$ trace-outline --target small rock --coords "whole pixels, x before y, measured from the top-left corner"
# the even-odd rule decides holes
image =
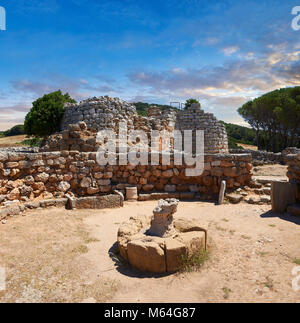
[[[234,204],[238,204],[239,203],[243,200],[243,196],[238,194],[227,194],[227,196],[226,196],[229,201]]]
[[[69,183],[64,181],[60,182],[58,186],[58,190],[62,192],[67,192],[70,188],[71,187]]]

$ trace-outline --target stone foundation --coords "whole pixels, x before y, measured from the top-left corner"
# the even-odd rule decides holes
[[[290,154],[285,156],[284,160],[285,162],[288,166],[288,170],[287,177],[289,178],[290,182],[300,183],[300,153],[296,154]]]
[[[160,200],[158,207],[153,210],[154,217],[148,216],[131,217],[130,220],[122,224],[118,232],[118,244],[121,256],[133,267],[141,271],[155,273],[171,273],[181,269],[184,265],[184,260],[197,255],[207,250],[207,225],[201,224],[195,220],[192,221],[180,218],[173,219],[173,215],[177,209],[178,201],[174,199],[169,200]]]
[[[0,204],[6,201],[19,200],[25,202],[35,199],[62,198],[68,193],[72,193],[76,196],[108,195],[115,190],[124,191],[127,186],[136,186],[139,193],[163,192],[168,193],[204,194],[209,193],[218,194],[222,180],[226,181],[228,189],[246,186],[251,180],[251,155],[241,155],[219,154],[205,155],[205,170],[201,176],[193,177],[187,177],[185,173],[187,165],[177,166],[172,163],[173,158],[171,154],[171,162],[169,166],[160,165],[156,166],[130,166],[98,166],[96,159],[96,153],[81,153],[77,151],[63,151],[50,153],[8,153],[0,152]]]

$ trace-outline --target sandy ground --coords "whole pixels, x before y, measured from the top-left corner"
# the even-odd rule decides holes
[[[245,149],[254,150],[256,150],[257,152],[258,148],[259,147],[252,145],[244,144],[240,143],[237,144]]]
[[[300,292],[292,290],[292,269],[296,266],[295,259],[300,259],[300,218],[283,215],[271,214],[269,206],[260,206],[241,204],[237,206],[227,205],[217,206],[212,203],[192,202],[180,202],[177,216],[198,219],[199,223],[209,223],[209,238],[210,258],[199,271],[162,276],[144,275],[121,263],[115,262],[109,255],[115,248],[117,232],[120,224],[134,214],[145,214],[150,215],[157,202],[127,202],[124,208],[109,210],[68,211],[61,209],[40,210],[28,212],[25,217],[19,216],[8,220],[7,224],[0,226],[0,266],[6,267],[7,277],[7,290],[0,293],[0,302],[153,302],[300,302]]]
[[[258,166],[253,168],[253,175],[255,176],[259,176],[278,177],[282,177],[286,179],[287,179],[286,174],[288,170],[287,169],[288,167],[284,165],[274,164],[276,165],[270,165]]]
[[[1,147],[3,148],[15,146],[17,146],[17,143],[19,143],[27,139],[26,137],[28,136],[24,135],[18,135],[20,136],[16,136],[6,137],[0,138],[0,149]]]

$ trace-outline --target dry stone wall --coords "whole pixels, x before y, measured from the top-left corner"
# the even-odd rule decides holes
[[[300,153],[296,154],[290,154],[285,156],[284,159],[285,162],[288,166],[288,170],[287,175],[291,183],[292,182],[299,183],[300,185]]]
[[[280,164],[284,162],[283,154],[281,153],[276,153],[264,151],[257,150],[241,149],[230,149],[230,153],[238,154],[241,153],[245,153],[250,154],[252,155],[253,163],[254,166],[269,165],[276,164]]]
[[[251,180],[251,155],[214,154],[205,156],[205,172],[199,177],[186,177],[185,172],[187,166],[174,166],[171,155],[171,163],[167,166],[160,165],[156,166],[128,166],[99,166],[96,160],[96,152],[61,151],[61,152],[29,153],[14,153],[0,152],[0,203],[2,204],[8,201],[20,200],[25,202],[39,198],[63,198],[67,193],[79,196],[109,194],[116,189],[121,190],[130,185],[137,186],[139,192],[163,192],[175,194],[180,198],[187,192],[191,198],[198,194],[217,194],[222,180],[226,180],[228,188],[237,188],[248,184]]]
[[[224,125],[218,122],[215,116],[209,113],[205,113],[196,103],[184,110],[179,112],[176,119],[176,123],[175,128],[179,130],[204,130],[205,149],[205,153],[213,154],[214,153],[228,153],[228,142],[227,133]],[[195,135],[193,138],[193,143],[195,146]]]
[[[228,153],[228,141],[225,126],[217,121],[213,114],[205,113],[198,104],[194,104],[182,111],[172,109],[168,110],[163,110],[154,106],[149,108],[147,117],[138,116],[136,112],[136,108],[131,104],[117,98],[101,97],[89,99],[75,104],[67,104],[61,126],[62,133],[50,137],[43,145],[43,151],[70,150],[93,151],[97,151],[97,147],[93,141],[92,137],[96,138],[97,131],[108,129],[114,129],[118,134],[118,124],[126,121],[128,130],[142,130],[147,133],[149,138],[152,130],[165,131],[172,133],[175,129],[180,131],[189,130],[203,130],[205,142],[205,153],[211,154],[216,153]],[[84,122],[90,134],[85,134],[73,133],[67,136],[66,131],[78,131],[75,124],[81,123]],[[196,138],[194,135],[193,140],[194,148]]]
[[[96,97],[85,100],[79,103],[73,104],[67,103],[65,107],[65,113],[61,125],[61,130],[67,130],[69,124],[75,124],[79,122],[84,121],[89,129],[92,130],[97,131],[105,129],[115,129],[120,121],[124,121],[127,122],[129,130],[133,128],[134,121],[134,117],[137,116],[136,109],[133,105],[118,98],[111,98],[107,96],[103,97]]]

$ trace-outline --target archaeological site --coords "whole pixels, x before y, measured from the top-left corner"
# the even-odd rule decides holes
[[[169,275],[207,266],[213,266],[215,259],[227,258],[226,253],[220,251],[224,239],[232,240],[236,230],[240,230],[248,212],[255,221],[260,249],[269,240],[260,232],[256,210],[261,214],[286,214],[290,217],[300,216],[300,151],[295,148],[289,148],[278,154],[263,151],[242,149],[229,149],[227,134],[224,124],[218,121],[213,114],[206,113],[199,104],[193,104],[185,109],[162,109],[156,106],[149,106],[146,117],[138,115],[135,106],[120,99],[106,96],[90,98],[79,103],[67,103],[59,132],[45,138],[39,148],[14,147],[0,149],[0,221],[7,226],[19,215],[23,221],[33,212],[52,214],[83,214],[87,211],[94,216],[96,227],[101,228],[103,223],[111,223],[101,231],[104,236],[109,232],[111,245],[99,241],[99,255],[94,255],[93,261],[114,262],[121,274],[126,271],[126,275],[163,275],[167,285]],[[248,232],[245,226],[246,231],[235,242],[247,251]],[[256,296],[263,297],[273,289],[257,289]],[[201,173],[193,173],[197,164],[197,158],[202,161]],[[220,223],[239,221],[231,228],[223,228]],[[198,151],[199,141],[197,136],[200,132],[203,144],[202,150]],[[43,215],[36,217],[32,223],[39,222]],[[186,144],[191,150],[186,155],[184,148]],[[263,255],[265,251],[258,250],[256,255]],[[249,231],[253,230],[253,223],[249,223]],[[92,298],[93,302],[103,298]],[[107,211],[109,215],[110,221],[105,215]],[[228,292],[224,286],[225,296]],[[123,297],[115,299],[123,301]],[[193,159],[186,159],[187,155]]]

